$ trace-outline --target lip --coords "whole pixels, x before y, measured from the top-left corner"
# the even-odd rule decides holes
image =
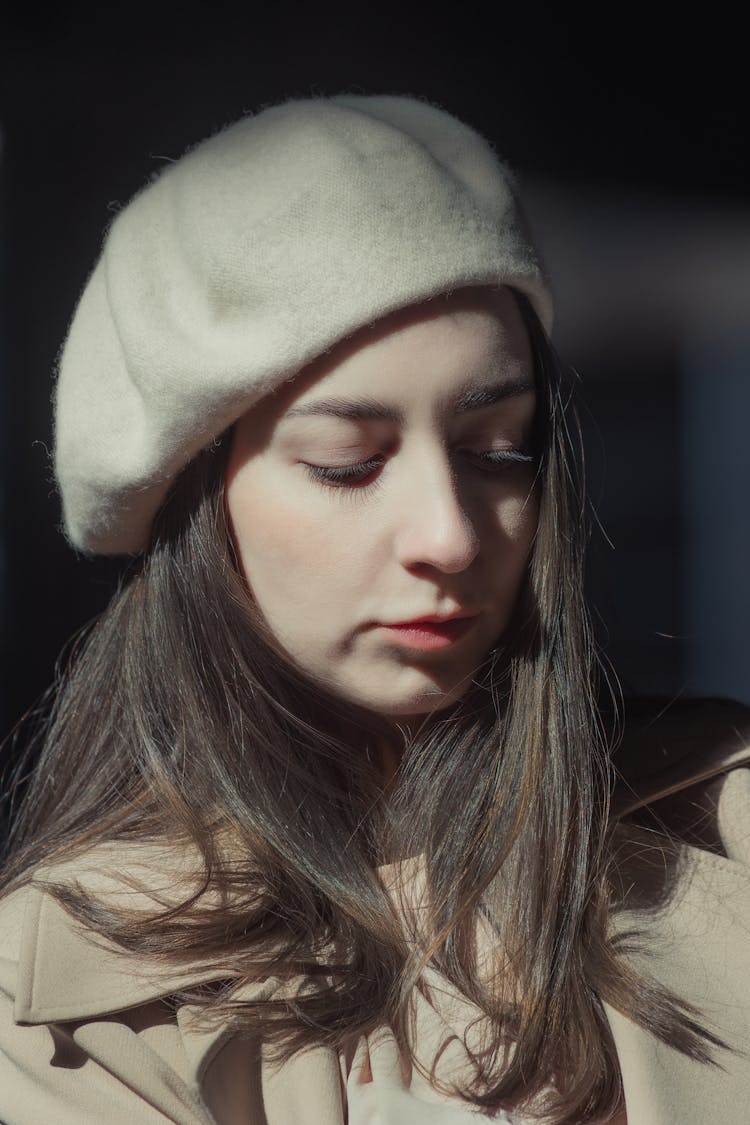
[[[442,618],[433,616],[416,619],[410,622],[380,625],[383,631],[390,641],[408,649],[424,652],[448,648],[458,642],[472,626],[478,615],[462,613]]]
[[[386,627],[410,627],[425,624],[443,624],[457,620],[464,620],[478,616],[478,611],[457,610],[447,614],[432,614],[424,615],[408,620],[389,623],[380,623]]]

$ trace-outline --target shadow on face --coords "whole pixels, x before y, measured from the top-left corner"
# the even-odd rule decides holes
[[[533,362],[527,332],[514,296],[509,289],[470,288],[401,309],[351,335],[242,417],[234,428],[226,478],[227,511],[240,566],[259,609],[285,651],[300,668],[338,695],[389,716],[427,714],[456,702],[509,621],[519,593],[536,524],[535,459],[530,447],[535,405]],[[425,616],[464,618],[454,629],[408,629],[403,626]]]

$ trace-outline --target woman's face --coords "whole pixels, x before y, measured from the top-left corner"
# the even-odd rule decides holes
[[[391,717],[426,714],[446,707],[464,695],[476,670],[505,629],[518,596],[536,524],[535,468],[529,450],[535,401],[530,344],[517,306],[509,289],[473,289],[404,310],[356,334],[248,412],[235,426],[226,479],[227,509],[238,558],[257,605],[286,652],[310,676],[344,699]],[[465,618],[452,624],[405,628],[398,623],[461,614]]]

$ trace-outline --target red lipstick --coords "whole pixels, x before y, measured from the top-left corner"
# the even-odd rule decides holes
[[[405,622],[386,624],[381,626],[389,640],[407,648],[422,651],[436,650],[449,647],[458,641],[471,627],[477,616],[476,614],[467,614],[464,610],[448,615],[427,615]]]

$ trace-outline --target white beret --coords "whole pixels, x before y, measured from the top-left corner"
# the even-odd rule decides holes
[[[547,330],[553,317],[549,290],[515,201],[513,178],[485,139],[445,111],[410,96],[347,96],[290,100],[239,120],[192,148],[153,177],[111,221],[98,260],[80,298],[61,353],[55,391],[55,471],[62,499],[65,531],[72,544],[85,551],[106,554],[137,553],[147,547],[152,521],[177,473],[201,450],[258,400],[353,331],[397,308],[470,284],[511,284],[528,295]]]

